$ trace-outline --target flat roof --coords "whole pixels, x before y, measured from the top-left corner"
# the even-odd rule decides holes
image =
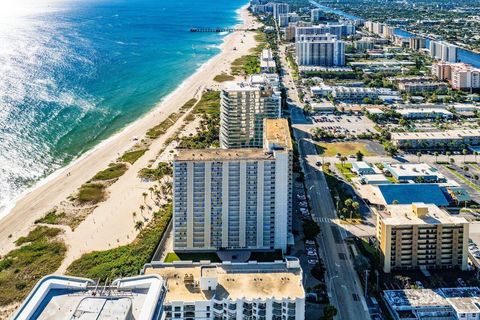
[[[391,204],[396,201],[400,204],[410,204],[416,202],[431,203],[440,206],[447,206],[449,203],[438,184],[425,183],[415,183],[413,184],[399,184],[379,185],[378,188],[384,199],[385,204]]]
[[[461,288],[442,288],[441,290],[442,294],[452,306],[458,313],[479,313],[480,309],[477,304],[480,304],[480,289],[477,287],[467,287]]]
[[[52,320],[77,319],[112,319],[127,320],[132,316],[136,319],[152,319],[157,312],[157,308],[164,289],[164,282],[160,277],[152,275],[117,279],[107,286],[99,285],[93,280],[74,277],[50,275],[41,279],[29,294],[12,319],[19,320],[27,319]]]
[[[238,149],[179,149],[177,154],[174,158],[175,161],[230,161],[253,160],[273,160],[275,156],[271,153],[266,153],[263,149],[257,148],[240,148]]]
[[[456,139],[462,139],[468,137],[480,137],[480,129],[470,129],[468,130],[455,130],[441,131],[419,132],[393,132],[391,135],[392,139],[410,140],[425,139],[433,140]]]
[[[406,289],[402,290],[384,290],[383,293],[385,299],[391,307],[397,310],[401,310],[406,308],[411,309],[411,308],[426,307],[434,306],[441,307],[448,307],[450,306],[448,302],[437,290],[427,289]]]
[[[272,263],[226,263],[214,264],[209,262],[203,263],[194,263],[190,262],[150,264],[144,268],[144,273],[158,275],[167,281],[168,290],[165,297],[165,303],[180,301],[190,302],[199,301],[205,301],[214,298],[218,300],[229,299],[233,300],[240,299],[265,299],[276,298],[281,299],[286,298],[291,299],[304,298],[305,294],[302,284],[302,268],[287,268],[286,262],[280,261]],[[198,284],[205,266],[214,266],[215,272],[209,270],[209,277],[216,273],[218,283],[215,289],[209,290],[201,290]]]
[[[372,166],[366,162],[364,161],[355,161],[351,163],[359,169],[371,169],[373,170]]]
[[[412,204],[404,205],[387,205],[385,210],[379,212],[385,225],[425,225],[448,224],[464,224],[468,223],[467,220],[461,217],[453,216],[433,204],[416,203],[417,206],[428,209],[428,213],[421,217],[419,217],[414,213]]]
[[[289,124],[287,119],[279,118],[281,119],[264,119],[264,140],[270,145],[280,146],[289,150],[293,149],[293,145],[291,137],[290,132]]]
[[[384,163],[384,167],[393,174],[399,177],[413,177],[436,176],[439,178],[444,178],[444,175],[435,168],[425,163]]]
[[[463,288],[450,288],[428,289],[415,289],[393,290],[384,290],[383,295],[388,304],[396,311],[408,310],[425,307],[447,307],[452,308],[458,313],[479,313],[480,309],[477,304],[480,304],[480,289],[477,287],[467,287]]]

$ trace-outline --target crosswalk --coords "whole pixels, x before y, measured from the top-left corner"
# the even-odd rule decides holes
[[[337,223],[336,219],[327,218],[323,217],[319,217],[321,218],[317,218],[317,221],[320,223]]]

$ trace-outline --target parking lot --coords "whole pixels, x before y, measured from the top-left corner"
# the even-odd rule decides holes
[[[371,120],[364,116],[348,115],[343,115],[339,116],[331,114],[327,115],[316,115],[311,117],[314,123],[314,127],[323,129],[330,132],[335,133],[341,133],[347,135],[355,135],[362,134],[375,133],[376,131],[374,128],[375,124]]]

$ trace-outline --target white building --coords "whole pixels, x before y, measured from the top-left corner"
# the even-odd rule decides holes
[[[437,108],[404,108],[397,110],[397,113],[401,114],[403,118],[412,119],[434,119],[439,118],[446,119],[450,119],[454,116],[451,112],[445,109]]]
[[[239,320],[250,319],[280,319],[303,320],[305,316],[305,292],[302,284],[303,280],[302,270],[298,259],[287,257],[285,261],[277,261],[269,263],[250,262],[246,263],[233,263],[225,262],[221,264],[205,262],[198,263],[186,262],[176,262],[172,264],[154,263],[145,265],[143,273],[147,275],[157,275],[166,281],[168,288],[163,304],[163,315],[165,320],[176,319],[214,320],[223,319]]]
[[[442,41],[430,41],[429,48],[430,52],[430,56],[438,60],[454,63],[458,61],[457,55],[458,49],[458,47],[452,44]]]
[[[174,251],[215,251],[223,249],[254,249],[286,251],[287,243],[291,242],[292,180],[292,144],[287,119],[265,119],[263,149],[226,149],[180,150],[174,160],[173,187],[173,238]]]
[[[345,65],[345,44],[343,41],[339,41],[336,36],[330,34],[320,35],[299,35],[298,30],[301,28],[297,28],[296,41],[296,52],[297,64],[300,66],[341,66]]]
[[[272,119],[279,118],[281,113],[281,98],[274,86],[269,80],[268,76],[263,76],[264,82],[258,82],[259,77],[251,77],[248,83],[244,83],[230,82],[226,83],[222,91],[221,96],[220,143],[222,148],[231,148],[262,147],[263,137],[263,120],[267,118]]]
[[[271,50],[267,48],[262,50],[260,62],[260,69],[262,73],[274,73],[276,70],[276,64]]]
[[[89,279],[57,275],[50,275],[41,279],[32,290],[13,316],[11,320],[53,320],[76,319],[131,319],[154,320],[161,319],[161,307],[167,290],[165,280],[158,276],[153,274],[149,275],[118,279],[107,285],[100,284],[93,280]]]
[[[463,130],[451,130],[445,131],[423,132],[395,132],[391,134],[391,140],[396,147],[407,149],[443,149],[447,148],[454,149],[462,149],[471,146],[476,146],[480,145],[480,130],[476,129],[467,129]]]
[[[259,263],[253,261],[246,263],[212,263],[205,261],[198,263],[187,262],[161,263],[155,262],[145,265],[140,276],[118,279],[106,285],[89,279],[55,275],[45,277],[39,281],[13,316],[12,320],[58,320],[73,319],[168,320],[172,319],[207,320],[281,319],[300,320],[305,319],[305,291],[303,287],[303,273],[298,258],[286,257],[285,260]]]
[[[289,13],[289,5],[285,3],[271,3],[271,5],[273,9],[273,16],[278,22],[280,15]]]
[[[311,22],[314,23],[320,21],[324,16],[324,12],[322,10],[318,9],[312,9],[311,12]]]
[[[412,320],[429,319],[456,320],[462,319],[467,320],[475,320],[480,319],[480,289],[477,287],[467,287],[463,288],[416,289],[392,290],[384,290],[382,296],[391,315],[394,320],[403,320],[408,319]]]
[[[354,35],[356,30],[355,25],[347,23],[343,24],[325,24],[309,26],[297,27],[296,29],[296,33],[295,37],[297,38],[303,35],[308,35],[310,36],[315,35],[319,36],[328,34],[335,35],[339,39],[350,35]]]

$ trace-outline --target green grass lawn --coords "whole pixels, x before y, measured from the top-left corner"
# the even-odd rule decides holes
[[[184,253],[168,252],[164,262],[169,263],[177,261],[192,261],[197,262],[201,260],[209,260],[212,262],[222,262],[219,258],[216,253],[202,252],[204,253]]]
[[[122,276],[130,276],[137,275],[146,263],[150,262],[155,250],[165,231],[172,216],[172,206],[170,204],[164,206],[154,217],[140,233],[132,243],[112,249],[104,251],[97,251],[85,254],[71,264],[67,270],[67,274],[71,275],[96,279],[106,280],[107,278],[112,279]]]
[[[223,73],[222,74],[216,75],[213,80],[220,83],[228,81],[231,81],[235,79],[235,77],[234,76]]]
[[[57,213],[56,210],[51,210],[53,211],[48,212],[45,216],[35,221],[36,224],[53,224],[53,225],[57,224],[61,224],[60,221],[65,218],[66,215],[65,212],[63,212]]]
[[[123,175],[128,169],[127,165],[124,163],[111,163],[108,168],[104,170],[97,173],[92,179],[93,180],[108,180],[115,179]]]
[[[351,154],[355,155],[358,151],[362,152],[364,156],[375,156],[376,154],[371,152],[366,149],[365,143],[357,142],[338,142],[334,143],[317,143],[317,150],[319,154],[328,157],[336,156],[339,153],[344,156],[347,156]]]
[[[120,158],[121,161],[131,163],[129,164],[134,164],[139,158],[143,156],[148,149],[139,149],[141,150],[129,151],[124,153]]]
[[[335,165],[337,168],[348,181],[351,182],[353,177],[357,176],[351,171],[352,165],[351,163],[344,163],[343,165],[340,163],[335,164]]]
[[[77,200],[83,203],[87,203],[88,202],[92,203],[96,203],[104,201],[106,198],[106,194],[105,187],[103,184],[99,183],[85,183],[80,187],[78,191]]]
[[[18,247],[7,254],[0,259],[0,306],[5,306],[14,302],[23,300],[37,282],[43,277],[56,271],[65,257],[66,248],[65,244],[56,237],[63,232],[62,229],[39,226],[30,232],[27,236],[19,238],[15,243]]]

